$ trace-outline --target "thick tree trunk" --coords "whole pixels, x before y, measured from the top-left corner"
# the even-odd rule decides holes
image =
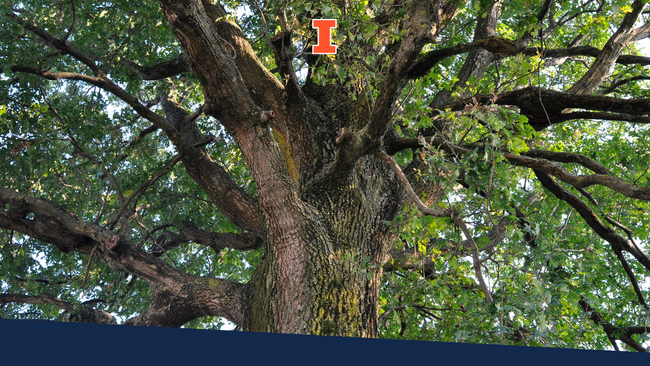
[[[251,282],[251,306],[246,329],[256,331],[364,337],[375,337],[377,333],[378,304],[381,274],[381,265],[389,247],[391,236],[388,227],[379,221],[391,219],[395,214],[402,197],[392,175],[376,160],[368,158],[359,164],[358,175],[335,192],[322,193],[310,198],[312,216],[305,215],[300,225],[304,225],[309,236],[300,241],[301,245],[300,251],[281,250],[285,239],[278,234],[269,233],[264,261],[257,269]],[[280,295],[283,288],[300,288],[294,298],[282,299]],[[286,264],[300,262],[304,267],[296,268]],[[378,192],[377,187],[384,184],[385,189]]]
[[[392,237],[386,222],[394,218],[404,198],[403,189],[387,164],[372,155],[346,159],[346,146],[337,136],[356,133],[369,123],[371,111],[364,92],[352,99],[350,89],[334,86],[320,86],[309,83],[302,89],[289,79],[285,87],[260,64],[238,27],[226,21],[214,21],[207,17],[202,4],[197,1],[162,2],[162,9],[186,51],[192,68],[202,85],[205,96],[205,113],[217,119],[234,138],[246,159],[257,186],[260,216],[257,226],[250,217],[243,221],[233,209],[228,216],[241,227],[255,231],[264,241],[265,256],[247,286],[241,327],[253,331],[367,337],[377,337],[378,304],[382,264]],[[184,157],[183,162],[189,174],[204,187],[216,204],[229,208],[228,197],[212,189],[209,175],[222,174],[218,169],[210,169],[209,157],[204,153],[199,164],[194,157]],[[163,104],[167,117],[192,146],[203,139],[199,130],[187,123],[188,112],[178,112],[180,107],[164,99]],[[241,192],[237,193],[232,199],[250,203]],[[233,60],[226,51],[232,45],[237,55]],[[240,208],[240,214],[255,210]],[[284,73],[288,78],[292,70],[288,69]]]
[[[377,158],[369,156],[360,159],[353,172],[342,181],[331,185],[312,184],[327,161],[336,158],[335,135],[343,126],[354,132],[363,115],[368,113],[366,100],[362,97],[353,103],[345,90],[329,87],[324,90],[314,86],[306,89],[306,98],[312,114],[300,122],[311,132],[309,146],[315,147],[308,155],[319,153],[321,158],[301,163],[299,196],[302,214],[296,222],[303,230],[296,230],[304,236],[295,238],[295,246],[290,249],[286,235],[273,221],[283,220],[284,213],[268,218],[270,228],[266,241],[264,261],[257,269],[250,284],[251,304],[246,329],[255,331],[365,337],[377,337],[378,304],[381,276],[381,267],[393,237],[384,222],[392,220],[403,202],[403,190],[389,167]],[[290,297],[282,297],[288,289],[295,289]],[[295,113],[304,116],[308,113]],[[315,98],[325,102],[318,103]]]

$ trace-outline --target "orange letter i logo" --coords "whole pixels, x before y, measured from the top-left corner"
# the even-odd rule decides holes
[[[312,54],[337,54],[337,46],[331,43],[332,39],[332,29],[337,27],[337,19],[312,19],[312,28],[317,28],[318,40],[318,44],[312,47]]]

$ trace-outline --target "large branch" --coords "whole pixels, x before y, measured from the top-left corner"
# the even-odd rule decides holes
[[[575,46],[577,47],[572,47],[560,49],[542,49],[535,47],[527,48],[522,51],[522,54],[528,56],[533,56],[540,55],[542,59],[547,59],[562,58],[574,56],[588,56],[596,58],[602,54],[604,49],[602,50],[592,46]],[[635,64],[642,65],[650,65],[650,57],[631,55],[618,55],[615,59],[615,63],[626,65],[631,65]]]
[[[257,236],[251,234],[219,233],[212,232],[200,229],[194,224],[190,222],[184,222],[182,225],[182,233],[189,239],[199,244],[208,246],[217,252],[225,248],[231,248],[242,251],[254,250],[262,247],[263,240]]]
[[[44,71],[39,69],[25,66],[15,65],[10,69],[15,72],[25,72],[34,74],[50,80],[79,80],[97,86],[119,98],[130,106],[140,115],[150,121],[165,132],[177,148],[183,153],[184,159],[189,162],[193,171],[198,173],[194,175],[202,181],[198,181],[226,216],[243,229],[258,233],[264,232],[259,225],[259,214],[256,204],[255,199],[244,193],[242,189],[232,182],[230,178],[224,170],[210,159],[207,161],[207,155],[185,139],[181,133],[165,118],[155,113],[145,106],[136,98],[105,77],[95,77],[74,73]],[[215,174],[202,174],[204,170]]]
[[[631,337],[634,334],[643,334],[649,332],[648,327],[618,327],[613,325],[606,320],[599,312],[592,308],[583,295],[578,302],[580,306],[595,325],[602,327],[608,338],[613,344],[613,346],[617,348],[616,344],[614,342],[616,338],[620,340],[631,348],[639,352],[648,352],[643,346]],[[641,328],[644,330],[639,332]]]
[[[578,153],[558,152],[535,149],[530,149],[520,154],[533,158],[540,158],[557,162],[568,163],[573,163],[581,165],[588,169],[589,169],[598,174],[605,175],[611,175],[610,171],[604,166],[596,161]]]
[[[212,200],[218,209],[230,220],[241,229],[254,233],[260,237],[264,236],[264,230],[261,225],[261,216],[256,198],[246,192],[234,182],[226,170],[212,159],[205,148],[197,147],[198,154],[192,156],[184,155],[180,158],[187,172],[201,187]],[[162,108],[166,115],[167,119],[182,137],[186,141],[195,146],[211,138],[202,134],[191,115],[179,104],[166,95],[161,98]]]
[[[29,304],[39,305],[46,304],[50,304],[55,306],[60,309],[67,311],[74,311],[74,304],[60,299],[53,295],[45,293],[37,296],[33,296],[16,294],[9,294],[5,293],[0,295],[0,304],[14,303]]]
[[[263,231],[259,224],[260,218],[255,199],[246,194],[241,188],[235,185],[224,170],[210,159],[205,152],[194,147],[197,141],[188,142],[183,134],[179,133],[176,126],[169,122],[163,117],[153,112],[136,98],[108,79],[99,68],[93,69],[98,76],[94,77],[76,73],[52,72],[22,65],[11,66],[13,72],[25,72],[34,74],[50,80],[79,80],[99,87],[106,91],[111,93],[129,105],[141,116],[145,118],[164,131],[175,145],[183,154],[187,169],[205,190],[221,211],[234,223],[243,229],[262,235]],[[79,52],[72,50],[66,43],[59,40],[39,28],[33,27],[33,31],[37,33],[41,38],[46,39],[54,46],[87,64],[96,66],[93,61]]]
[[[409,16],[404,28],[404,35],[397,51],[389,64],[384,81],[381,83],[375,103],[374,109],[370,117],[370,122],[358,133],[367,141],[363,147],[367,148],[383,135],[392,117],[393,104],[401,92],[406,82],[405,77],[425,43],[429,34],[430,23],[429,4],[425,1],[412,1],[408,12]]]
[[[61,53],[69,55],[81,62],[91,69],[94,75],[98,77],[102,77],[106,75],[99,67],[92,58],[88,57],[78,50],[72,47],[70,43],[64,40],[59,39],[51,35],[41,28],[34,25],[12,14],[6,14],[10,17],[14,19],[25,28],[25,29],[34,33],[46,43],[51,45],[60,51]]]
[[[215,10],[221,5],[214,6],[207,0],[201,0],[214,30],[225,44],[234,54],[233,62],[236,66],[251,98],[257,106],[264,110],[273,110],[276,114],[273,123],[283,124],[279,128],[284,130],[284,124],[291,122],[288,116],[284,115],[282,95],[285,89],[281,82],[263,65],[255,53],[242,30],[235,23],[221,19],[225,13],[223,9]]]
[[[126,67],[137,71],[138,75],[144,80],[158,80],[177,75],[184,72],[192,72],[187,54],[182,54],[175,58],[152,66],[142,66],[134,62],[124,59],[119,60],[120,64]]]
[[[288,51],[290,44],[284,44],[282,58],[285,70],[292,75],[286,88],[282,84],[260,61],[243,31],[235,23],[222,19],[226,13],[224,8],[219,4],[213,4],[208,0],[201,0],[212,27],[234,56],[233,61],[239,72],[250,96],[256,105],[265,111],[273,111],[275,117],[268,121],[281,151],[286,165],[295,169],[290,170],[293,180],[297,181],[297,173],[309,158],[305,152],[309,150],[310,139],[305,135],[306,132],[301,118],[291,117],[296,113],[304,113],[304,98],[296,80]]]
[[[246,308],[243,292],[245,285],[230,280],[206,278],[188,275],[174,268],[157,257],[138,248],[125,237],[108,230],[99,225],[84,222],[50,201],[34,198],[0,186],[0,203],[9,209],[0,210],[0,228],[15,230],[38,240],[51,243],[64,253],[73,251],[86,254],[93,253],[115,270],[130,273],[146,280],[152,288],[152,302],[146,314],[155,313],[156,317],[148,318],[146,325],[179,326],[197,317],[209,315],[223,316],[234,322],[241,322]],[[30,212],[34,214],[34,219],[26,218]]]
[[[532,56],[541,55],[541,58],[546,59],[564,58],[574,56],[584,56],[599,57],[604,51],[592,46],[579,46],[561,49],[542,49],[534,47],[530,48],[524,48],[524,43],[519,40],[513,41],[497,37],[493,37],[490,39],[485,39],[472,42],[435,50],[429,52],[412,67],[408,74],[409,78],[417,78],[426,75],[431,69],[435,65],[449,57],[475,50],[480,49],[505,57],[513,56],[520,53],[527,56]],[[624,65],[650,65],[650,57],[631,55],[618,55],[613,58],[613,62]]]
[[[296,187],[293,183],[286,164],[268,125],[282,114],[281,109],[264,110],[260,107],[267,104],[272,108],[278,107],[266,98],[262,98],[260,93],[273,92],[274,88],[264,83],[254,82],[254,75],[266,74],[244,37],[231,40],[238,45],[233,45],[216,30],[223,30],[208,17],[201,1],[197,0],[175,1],[161,1],[161,8],[189,57],[193,69],[202,86],[205,98],[204,113],[218,119],[234,139],[245,157],[257,186],[260,205],[267,215],[287,213],[286,207],[297,207]],[[242,67],[246,71],[257,69],[255,73],[240,72],[236,60],[241,58],[255,65],[247,64],[248,68]],[[245,50],[244,54],[233,55],[231,46],[238,52]],[[236,26],[230,23],[231,34]]]
[[[450,109],[452,111],[459,111],[464,110],[465,106],[471,103],[477,103],[485,105],[493,103],[498,105],[515,106],[519,108],[521,114],[526,116],[530,125],[537,130],[541,130],[553,124],[575,119],[583,119],[587,118],[621,120],[635,123],[647,122],[650,106],[650,99],[627,99],[585,94],[580,94],[542,89],[535,87],[529,87],[504,93],[497,96],[491,95],[477,95],[471,99],[467,99],[439,107],[440,110]],[[565,113],[565,109],[582,109],[587,111],[581,111]],[[430,115],[434,118],[440,118],[437,110]]]
[[[635,0],[632,6],[632,11],[627,13],[618,29],[609,39],[603,48],[603,50],[589,69],[577,82],[570,87],[567,91],[571,93],[582,94],[590,94],[594,92],[610,72],[619,57],[621,51],[630,44],[631,38],[634,34],[634,25],[645,8],[645,1],[641,0]]]
[[[204,189],[224,215],[241,228],[263,236],[263,230],[260,226],[260,216],[256,200],[234,184],[223,168],[213,162],[205,152],[194,147],[197,141],[187,141],[188,134],[182,134],[178,132],[177,127],[185,127],[186,123],[174,125],[161,116],[153,112],[133,96],[111,81],[96,65],[91,59],[74,50],[65,42],[59,40],[38,27],[30,26],[30,30],[63,52],[69,54],[91,67],[97,76],[93,77],[76,73],[52,72],[20,65],[11,66],[13,72],[28,72],[52,80],[66,79],[83,81],[99,87],[113,94],[133,108],[139,115],[145,118],[164,131],[175,145],[183,154],[183,160],[188,172]],[[257,117],[261,119],[268,115],[275,116],[274,112],[266,113],[260,112]],[[249,116],[241,118],[249,120]],[[230,63],[231,69],[235,66]],[[229,80],[224,81],[227,85]]]
[[[243,326],[246,321],[245,316],[248,306],[246,286],[232,280],[186,276],[186,280],[183,284],[183,292],[178,294],[166,284],[152,286],[152,299],[149,307],[139,315],[125,321],[124,325],[179,327],[195,319],[205,316],[215,316],[224,317],[236,325]]]
[[[134,274],[151,282],[161,282],[164,276],[174,275],[180,272],[158,259],[135,247],[126,238],[106,229],[99,225],[83,222],[72,214],[62,209],[55,203],[45,200],[35,198],[4,187],[0,187],[0,202],[10,205],[8,210],[0,210],[0,226],[7,229],[15,230],[40,240],[54,244],[58,249],[66,253],[73,251],[88,254],[95,248],[97,254],[113,269]],[[31,212],[35,215],[33,220],[26,217]]]
[[[434,66],[446,58],[481,48],[486,49],[482,46],[487,46],[487,40],[485,39],[480,40],[464,44],[457,45],[450,47],[439,49],[431,51],[415,63],[408,73],[408,78],[417,78],[426,75],[431,69]],[[510,41],[495,37],[496,42],[500,41],[505,45],[510,44]]]
[[[116,324],[115,318],[109,313],[105,311],[86,306],[79,306],[69,302],[60,299],[53,295],[46,293],[40,295],[34,296],[15,294],[0,294],[0,304],[15,303],[40,305],[45,304],[51,304],[68,313],[68,319],[72,322],[92,323],[101,324]]]
[[[528,37],[513,41],[498,37],[489,37],[468,43],[431,51],[420,60],[410,69],[408,74],[409,78],[416,78],[426,75],[431,68],[441,61],[449,57],[475,50],[479,48],[502,56],[512,56],[521,52],[525,49],[525,45],[528,41]]]
[[[510,164],[526,167],[545,172],[577,188],[586,188],[595,185],[601,185],[609,188],[628,197],[647,201],[650,200],[650,188],[642,187],[627,183],[613,176],[600,174],[586,175],[579,176],[574,174],[554,163],[541,159],[508,153],[503,154]]]
[[[198,244],[210,247],[218,255],[222,249],[231,248],[242,251],[254,250],[262,247],[263,241],[259,236],[248,233],[239,234],[233,233],[218,233],[205,230],[198,228],[193,222],[183,222],[180,235],[166,230],[156,241],[156,247],[152,250],[152,254],[159,256],[165,252],[182,244],[192,241]]]
[[[187,1],[161,1],[161,7],[174,32],[188,55],[192,69],[202,86],[205,97],[205,113],[218,119],[235,138],[253,126],[264,124],[263,110],[253,98],[254,96],[246,85],[246,80],[235,62],[237,58],[246,56],[237,53],[238,49],[218,32],[214,20],[210,19],[201,0],[189,0]],[[263,90],[269,85],[261,85]],[[259,71],[264,71],[260,64]],[[273,114],[280,111],[273,110]]]

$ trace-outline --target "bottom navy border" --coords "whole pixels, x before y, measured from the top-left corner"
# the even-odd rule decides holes
[[[44,363],[48,365],[89,363],[93,365],[196,365],[232,363],[238,365],[258,364],[307,365],[433,365],[448,363],[455,365],[505,365],[522,364],[528,366],[542,365],[547,366],[582,363],[599,365],[620,362],[641,361],[640,365],[649,364],[650,356],[638,353],[470,344],[312,336],[223,331],[121,326],[2,319],[0,323],[0,365],[28,365]]]

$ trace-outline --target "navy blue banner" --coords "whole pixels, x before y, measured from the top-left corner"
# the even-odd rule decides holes
[[[158,365],[255,365],[361,365],[501,365],[548,366],[586,364],[594,365],[605,364],[612,365],[623,362],[636,362],[640,365],[649,364],[650,356],[638,353],[557,349],[486,345],[312,336],[157,328],[15,320],[0,320],[0,364],[5,365],[72,365],[83,364],[116,366],[138,364],[143,366]]]

